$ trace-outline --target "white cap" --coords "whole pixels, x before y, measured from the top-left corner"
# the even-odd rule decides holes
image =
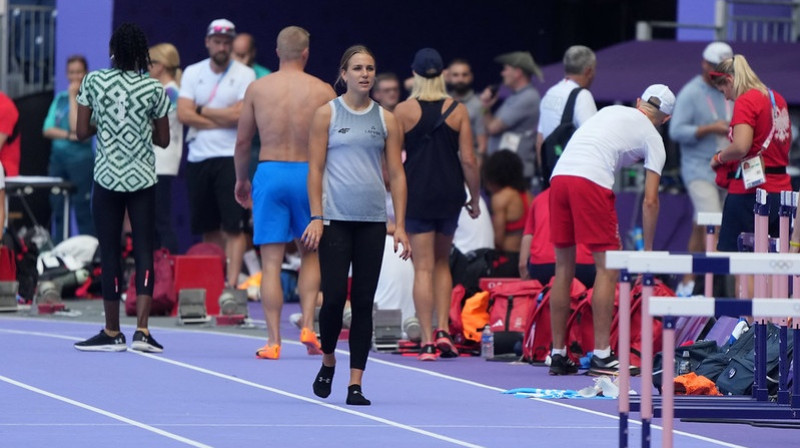
[[[644,92],[641,97],[642,100],[658,108],[662,112],[668,115],[672,115],[673,108],[676,100],[675,96],[667,86],[662,84],[655,84],[648,87]]]
[[[208,27],[206,36],[219,35],[226,35],[231,37],[235,37],[236,33],[235,26],[232,22],[223,18],[214,20],[210,23]]]
[[[703,59],[711,64],[716,65],[726,59],[732,58],[734,53],[730,45],[724,42],[713,42],[707,45],[702,54]]]

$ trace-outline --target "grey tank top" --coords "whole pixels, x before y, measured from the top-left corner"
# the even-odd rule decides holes
[[[339,96],[330,102],[332,113],[329,128],[328,145],[323,182],[323,214],[326,220],[386,222],[385,186],[382,174],[381,162],[384,151],[387,132],[382,108],[374,101],[363,111],[352,111]]]

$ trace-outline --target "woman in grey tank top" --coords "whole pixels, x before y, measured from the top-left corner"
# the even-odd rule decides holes
[[[342,316],[348,293],[348,271],[352,263],[352,283],[350,295],[352,318],[349,337],[350,357],[350,374],[346,403],[350,405],[370,405],[361,390],[362,378],[371,344],[373,303],[382,261],[386,227],[385,190],[380,160],[385,156],[388,169],[395,216],[394,248],[404,260],[412,254],[405,230],[406,184],[401,158],[402,136],[393,115],[371,100],[368,94],[374,83],[375,63],[373,54],[365,46],[352,46],[345,51],[340,64],[340,79],[347,87],[346,93],[318,109],[313,119],[309,141],[309,160],[308,191],[311,219],[302,239],[308,249],[319,251],[323,303],[319,319],[323,355],[322,366],[313,383],[314,394],[323,398],[329,397],[336,361],[334,352],[342,326]]]

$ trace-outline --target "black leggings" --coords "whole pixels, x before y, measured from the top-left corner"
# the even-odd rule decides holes
[[[102,267],[101,284],[104,301],[120,301],[120,292],[128,286],[122,284],[123,278],[121,256],[121,235],[125,211],[128,211],[132,231],[133,249],[136,271],[136,294],[152,296],[154,283],[153,272],[154,228],[155,186],[132,192],[119,192],[106,189],[95,182],[92,197],[92,206],[94,221],[100,249]]]
[[[322,351],[327,354],[334,353],[342,325],[343,311],[347,297],[349,268],[352,262],[352,279],[350,295],[352,318],[349,335],[350,368],[364,370],[371,345],[373,329],[372,318],[374,299],[382,263],[386,226],[384,222],[367,222],[331,221],[324,229],[319,245],[319,254],[323,303],[319,318]]]

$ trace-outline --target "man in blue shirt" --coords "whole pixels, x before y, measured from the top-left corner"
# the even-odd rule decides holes
[[[669,136],[680,145],[681,159],[681,175],[695,210],[693,231],[689,241],[688,250],[692,252],[705,252],[705,232],[703,226],[696,225],[698,212],[721,213],[724,191],[715,184],[715,173],[709,168],[709,162],[716,152],[728,144],[727,137],[729,124],[734,106],[712,85],[709,74],[719,62],[734,55],[730,46],[723,42],[712,42],[705,49],[702,55],[701,67],[702,71],[686,84],[678,94],[669,129]],[[694,276],[687,273],[676,289],[678,296],[691,296],[694,289]]]

